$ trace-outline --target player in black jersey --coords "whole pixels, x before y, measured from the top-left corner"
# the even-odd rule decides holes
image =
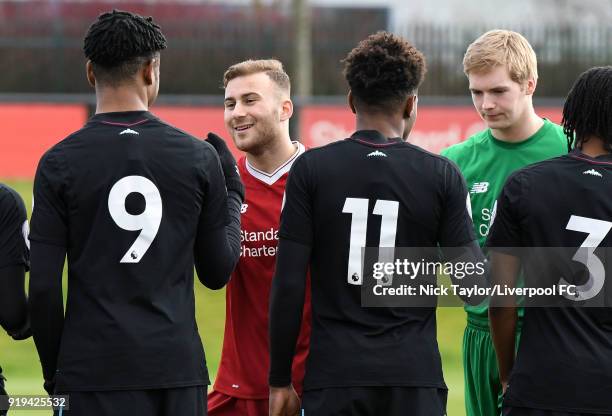
[[[25,273],[29,265],[28,232],[27,213],[22,199],[18,193],[6,185],[0,184],[0,325],[13,339],[18,340],[27,339],[30,335],[30,328],[25,290]],[[4,377],[0,366],[0,396],[5,396],[6,392],[4,388]],[[4,411],[0,410],[0,415],[5,415]]]
[[[221,140],[205,143],[161,121],[147,110],[158,94],[160,53],[167,41],[152,19],[117,10],[103,14],[90,26],[84,41],[88,81],[96,88],[97,112],[81,129],[48,150],[39,162],[34,185],[34,207],[31,224],[31,261],[30,300],[34,338],[40,356],[47,392],[70,395],[68,415],[201,415],[206,413],[206,387],[209,383],[203,348],[196,325],[193,285],[194,262],[201,282],[213,290],[224,286],[238,258],[240,246],[240,209],[244,192],[233,157]],[[62,302],[62,269],[66,255],[68,260],[68,291],[65,317]]]
[[[514,327],[516,323],[516,313],[510,299],[500,299],[500,307],[490,309],[491,327],[504,389],[503,414],[507,416],[564,416],[612,414],[612,313],[610,309],[606,282],[611,274],[609,248],[612,244],[612,73],[612,66],[589,69],[580,76],[570,91],[563,109],[563,126],[571,151],[568,155],[535,164],[516,172],[508,180],[497,202],[497,211],[487,243],[492,252],[492,278],[494,283],[515,285],[519,269],[523,266],[526,287],[537,280],[540,287],[563,285],[570,291],[560,298],[566,306],[526,308],[521,340],[515,357]],[[535,261],[530,253],[546,251],[535,247],[562,247],[571,249],[549,249],[548,259],[541,256]],[[606,308],[585,307],[595,303]],[[567,283],[573,283],[577,288],[568,288]]]
[[[357,131],[348,139],[308,151],[296,161],[290,173],[281,220],[279,248],[271,298],[270,327],[271,362],[270,379],[270,414],[274,416],[299,414],[299,401],[290,383],[292,359],[299,329],[304,297],[306,271],[310,267],[312,287],[312,334],[304,384],[303,415],[444,415],[447,395],[436,337],[435,308],[361,307],[361,288],[366,279],[362,276],[361,249],[366,247],[467,247],[473,251],[473,259],[482,259],[466,204],[467,192],[462,176],[452,162],[405,142],[416,118],[417,90],[424,77],[425,61],[422,54],[405,40],[388,32],[379,32],[362,41],[345,59],[345,75],[350,87],[349,104],[357,120]]]

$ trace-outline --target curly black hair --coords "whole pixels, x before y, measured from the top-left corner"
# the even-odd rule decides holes
[[[566,99],[563,109],[563,129],[568,141],[568,148],[571,152],[573,147],[579,147],[591,137],[597,137],[603,140],[606,149],[612,153],[612,66],[592,68],[582,73],[572,87]]]
[[[370,110],[388,111],[396,109],[408,96],[415,93],[422,82],[426,71],[426,64],[424,55],[406,40],[389,32],[379,31],[360,42],[347,56],[343,61],[345,65],[344,74],[353,95],[359,102],[368,106]]]
[[[154,58],[157,53],[167,47],[167,42],[158,25],[154,23],[152,17],[144,17],[125,11],[113,10],[99,16],[97,20],[90,26],[84,39],[83,51],[86,57],[92,62],[96,79],[115,85],[133,76],[143,64]]]

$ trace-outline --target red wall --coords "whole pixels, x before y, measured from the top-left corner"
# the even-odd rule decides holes
[[[0,140],[0,178],[33,178],[39,160],[45,151],[59,141],[74,131],[82,127],[87,117],[87,111],[84,105],[34,104],[0,104],[0,123],[1,127]]]
[[[0,136],[0,178],[33,178],[39,158],[48,148],[74,131],[82,127],[87,117],[86,107],[81,105],[35,104],[0,104],[0,122],[2,126],[2,136]],[[408,141],[436,153],[448,146],[458,142],[484,127],[473,107],[446,107],[440,106],[430,107],[420,106],[417,121]],[[354,129],[354,115],[344,106],[310,106],[302,109],[300,135],[299,139],[309,147],[321,146],[332,141],[348,137]],[[225,138],[236,155],[240,154],[233,145],[224,127],[222,107],[197,107],[162,106],[153,108],[153,112],[163,120],[197,137],[203,138],[207,132],[213,131]],[[539,115],[558,123],[561,119],[561,108],[553,107],[536,108]]]
[[[442,149],[461,141],[478,131],[484,129],[484,124],[472,106],[437,106],[427,107],[421,106],[418,110],[417,120],[409,137],[408,141],[434,153],[439,153]],[[300,135],[304,143],[311,147],[320,146],[338,139],[348,137],[355,128],[355,120],[354,116],[347,107],[335,106],[311,106],[302,110],[301,128]],[[560,124],[562,108],[558,107],[541,107],[536,109],[538,115]]]

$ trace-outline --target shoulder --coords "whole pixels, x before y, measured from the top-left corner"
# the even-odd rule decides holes
[[[323,156],[331,152],[341,152],[345,147],[349,146],[349,140],[345,139],[341,139],[327,144],[322,146],[310,148],[304,148],[304,152],[300,155],[298,159],[315,159]]]
[[[37,170],[37,174],[63,171],[62,166],[66,157],[67,150],[70,146],[72,141],[78,140],[83,130],[83,128],[62,140],[47,150],[40,159]]]
[[[348,146],[347,140],[340,140],[321,146],[307,149],[305,148],[292,163],[290,173],[293,173],[299,171],[310,170],[309,166],[331,167],[329,161],[340,157],[345,151],[347,144]]]
[[[462,158],[471,156],[474,152],[478,151],[478,147],[486,141],[489,135],[489,130],[487,129],[476,133],[465,140],[459,143],[453,145],[441,151],[441,155],[446,157],[455,161],[461,160]]]
[[[542,174],[556,170],[560,166],[571,160],[568,155],[563,155],[530,164],[514,172],[509,177],[509,179],[515,175],[519,178],[525,180],[532,180],[537,176]]]
[[[555,171],[561,165],[568,161],[568,156],[563,155],[528,165],[515,171],[508,176],[504,185],[504,188],[512,190],[515,192],[519,191],[523,192],[527,189],[531,189],[537,182],[543,180],[547,183],[548,174]]]
[[[8,186],[0,183],[0,218],[6,218],[8,213],[17,213],[21,212],[25,214],[25,205],[23,200],[19,194],[15,190]]]
[[[567,147],[567,138],[563,130],[563,127],[555,123],[554,123],[547,119],[543,119],[544,121],[545,132],[544,137],[545,137],[551,140],[557,141]]]
[[[550,119],[543,118],[544,125],[548,127],[549,128],[551,133],[565,137],[562,126],[549,120]]]
[[[217,156],[216,149],[205,140],[197,137],[173,125],[166,122],[158,117],[154,116],[153,121],[161,127],[165,129],[166,138],[180,142],[184,145],[192,147],[195,155],[199,156],[203,155],[208,158]]]
[[[207,141],[202,138],[199,138],[183,130],[160,119],[156,118],[155,120],[162,126],[173,136],[179,139],[181,139],[193,145],[202,149],[210,150],[214,151],[214,148]]]

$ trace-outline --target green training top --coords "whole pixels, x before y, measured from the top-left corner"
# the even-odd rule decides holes
[[[567,140],[560,126],[544,118],[544,124],[536,133],[527,139],[518,143],[508,143],[494,138],[490,128],[475,134],[464,141],[443,150],[441,154],[456,163],[460,169],[467,183],[471,204],[473,221],[477,238],[481,248],[485,245],[490,223],[492,208],[504,185],[506,180],[511,173],[530,164],[562,155],[567,153]],[[481,323],[488,320],[488,301],[480,305],[464,307],[468,314],[468,319]]]

